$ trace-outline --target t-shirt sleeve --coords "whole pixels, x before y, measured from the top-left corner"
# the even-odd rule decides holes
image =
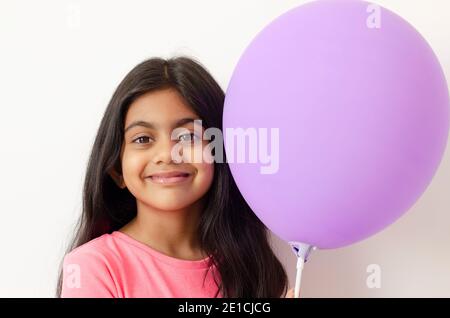
[[[64,257],[63,266],[63,277],[61,295],[62,298],[106,298],[117,297],[117,290],[111,273],[111,269],[105,256],[97,251],[84,250],[80,249],[69,253]]]

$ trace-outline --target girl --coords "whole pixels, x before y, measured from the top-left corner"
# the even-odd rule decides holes
[[[57,296],[62,297],[281,297],[287,293],[287,275],[269,245],[267,229],[246,203],[233,180],[228,164],[213,162],[174,163],[171,152],[175,143],[182,143],[184,153],[206,143],[194,133],[194,120],[201,120],[202,128],[215,127],[222,129],[222,119],[224,92],[208,72],[197,62],[185,56],[170,59],[152,58],[141,63],[129,72],[117,88],[105,112],[93,146],[87,169],[83,192],[83,211],[78,223],[75,236],[63,261],[58,281]],[[171,134],[175,128],[185,128],[189,133],[178,134],[173,141]]]

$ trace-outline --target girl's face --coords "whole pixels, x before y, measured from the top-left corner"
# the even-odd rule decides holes
[[[185,208],[193,204],[204,196],[212,183],[214,171],[214,164],[203,160],[198,163],[189,160],[179,163],[175,163],[172,158],[172,149],[178,142],[181,146],[181,152],[184,159],[191,158],[195,151],[201,151],[207,146],[208,141],[203,139],[203,127],[197,128],[196,133],[202,131],[202,136],[194,135],[194,119],[200,120],[199,116],[194,112],[175,89],[168,88],[147,93],[137,98],[130,106],[125,119],[125,134],[121,152],[121,158],[123,178],[119,182],[119,186],[126,187],[138,200],[147,205],[160,210],[177,210]],[[190,131],[178,133],[172,136],[174,128],[185,128]],[[199,142],[193,143],[196,138]]]

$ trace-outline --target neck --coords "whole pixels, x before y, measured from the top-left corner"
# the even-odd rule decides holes
[[[171,211],[157,209],[137,200],[137,216],[120,230],[126,234],[158,251],[170,256],[178,258],[191,260],[202,259],[206,257],[201,250],[199,242],[198,229],[198,225],[200,214],[203,209],[203,201],[199,200],[190,206],[184,209]]]

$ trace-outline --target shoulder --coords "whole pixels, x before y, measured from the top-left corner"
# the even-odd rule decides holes
[[[63,284],[62,297],[114,297],[117,293],[115,285],[115,274],[116,268],[114,260],[114,253],[112,237],[108,234],[103,235],[84,244],[74,249],[65,255],[63,263]]]
[[[67,254],[65,256],[65,260],[96,259],[105,261],[110,258],[113,253],[114,252],[112,248],[113,243],[113,239],[110,234],[103,234],[103,235],[85,243],[75,248]]]

